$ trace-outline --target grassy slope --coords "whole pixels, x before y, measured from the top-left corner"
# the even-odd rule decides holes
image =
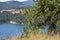
[[[54,35],[52,36],[40,33],[41,34],[36,34],[30,33],[28,37],[29,38],[25,37],[21,38],[18,36],[6,39],[7,40],[60,40],[60,36],[58,35]]]

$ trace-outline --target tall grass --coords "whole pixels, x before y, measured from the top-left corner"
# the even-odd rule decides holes
[[[35,33],[29,33],[28,37],[24,36],[26,37],[22,37],[18,35],[14,37],[10,38],[6,38],[6,40],[60,40],[60,36],[58,34],[56,35],[50,35],[43,33],[39,33],[33,34]]]

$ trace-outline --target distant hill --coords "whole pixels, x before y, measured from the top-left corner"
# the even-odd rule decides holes
[[[24,3],[24,4],[32,6],[33,3],[35,3],[31,0],[27,1],[22,2]]]
[[[0,2],[0,10],[3,9],[18,9],[23,8],[21,9],[26,8],[32,5],[32,2],[31,5],[29,1],[22,2],[16,1],[7,1],[5,2]]]

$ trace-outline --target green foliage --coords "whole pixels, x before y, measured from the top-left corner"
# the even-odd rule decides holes
[[[56,30],[56,24],[59,19],[60,21],[60,0],[34,0],[35,4],[31,7],[27,9],[26,9],[25,13],[26,15],[27,25],[29,29],[34,31],[34,29],[35,31],[37,26],[38,30],[40,28],[44,25],[49,24],[49,33],[51,30],[51,32]]]
[[[11,21],[15,21],[16,23],[20,23],[25,22],[25,15],[23,14],[12,14],[11,12],[3,11],[4,12],[0,12],[0,23],[9,23]]]
[[[13,18],[13,14],[10,12],[9,12],[3,11],[5,12],[1,12],[0,15],[0,23],[6,23],[12,20]]]
[[[13,21],[17,22],[18,23],[26,22],[25,21],[25,15],[23,14],[14,14],[13,17]]]

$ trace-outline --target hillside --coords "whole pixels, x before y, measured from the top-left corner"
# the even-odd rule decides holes
[[[32,5],[33,4],[26,5],[30,2],[28,1],[24,2],[14,1],[7,1],[5,2],[0,2],[0,10],[3,9],[23,9],[28,7]]]

